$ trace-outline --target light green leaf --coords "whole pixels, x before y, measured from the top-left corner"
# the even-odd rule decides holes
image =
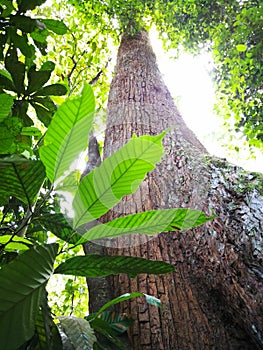
[[[148,136],[134,137],[124,146],[109,157],[97,168],[84,177],[73,200],[73,208],[75,212],[74,225],[75,228],[100,217],[116,204],[125,195],[135,192],[144,178],[147,172],[152,171],[157,163],[161,158],[163,154],[163,148],[161,144],[162,139],[165,133],[155,136]]]
[[[88,321],[82,318],[72,317],[74,316],[67,316],[69,317],[63,316],[65,317],[58,317],[60,324],[63,331],[67,336],[70,342],[73,346],[75,350],[93,350],[94,343],[97,341],[95,336],[94,331],[91,327]]]
[[[91,87],[85,84],[81,96],[74,99],[69,99],[64,102],[55,114],[45,136],[44,143],[46,144],[40,148],[40,157],[46,168],[48,178],[53,182],[62,176],[69,168],[72,163],[77,157],[79,153],[87,148],[89,131],[91,127],[95,105],[94,96]]]
[[[21,251],[28,250],[31,245],[32,247],[32,242],[25,238],[11,235],[2,235],[4,236],[0,236],[0,243],[1,245],[5,245],[4,250],[7,251],[14,251],[18,250]]]
[[[35,324],[45,286],[53,271],[53,265],[58,247],[57,243],[48,245],[35,246],[19,256],[9,264],[4,266],[0,271],[0,331],[1,347],[6,350],[12,350],[16,349],[33,336],[35,328]]]
[[[84,243],[85,241],[99,239],[107,237],[107,238],[111,238],[125,235],[138,233],[143,234],[153,235],[161,232],[165,232],[177,230],[186,230],[200,225],[214,218],[214,216],[206,216],[202,211],[183,208],[174,208],[172,209],[156,210],[134,214],[118,218],[104,224],[99,224],[86,232],[78,243]]]
[[[152,261],[147,259],[128,256],[118,256],[96,255],[90,254],[83,256],[76,256],[67,260],[56,268],[55,273],[91,277],[101,277],[113,274],[125,273],[131,277],[135,277],[139,274],[143,273],[150,274],[163,274],[175,271],[173,266],[162,261]]]
[[[157,307],[162,308],[162,305],[160,299],[157,298],[153,296],[145,294],[146,299],[147,303],[153,306],[159,306]]]
[[[240,52],[245,52],[247,50],[247,46],[243,44],[238,44],[237,46],[236,44],[236,49]]]
[[[45,170],[42,163],[38,161],[29,160],[21,157],[16,157],[12,157],[6,158],[0,160],[0,171],[1,175],[0,188],[0,202],[1,204],[1,199],[11,195],[18,198],[26,204],[32,204],[34,201],[45,178]]]
[[[146,298],[146,300],[149,304],[161,307],[161,301],[158,299],[150,295],[144,293],[138,292],[134,292],[132,293],[126,293],[118,297],[113,299],[107,303],[102,306],[97,313],[91,315],[91,317],[87,317],[88,320],[97,317],[109,307],[121,302],[137,297],[145,296]]]

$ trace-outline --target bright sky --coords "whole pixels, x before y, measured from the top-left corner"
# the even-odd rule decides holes
[[[220,141],[216,139],[222,131],[220,127],[223,122],[221,118],[217,117],[213,111],[215,100],[215,95],[212,80],[209,74],[209,70],[211,70],[213,63],[211,56],[207,54],[195,57],[189,54],[184,54],[177,60],[169,58],[171,55],[163,51],[161,42],[159,41],[155,32],[151,32],[151,39],[153,47],[158,59],[159,68],[168,87],[173,97],[176,98],[176,103],[186,123],[193,131],[211,154],[228,159],[232,163],[239,165],[250,171],[259,171],[263,172],[263,154],[258,154],[256,160],[246,160],[249,156],[249,151],[248,149],[238,153],[235,152],[231,157],[226,154],[228,152],[220,145]]]

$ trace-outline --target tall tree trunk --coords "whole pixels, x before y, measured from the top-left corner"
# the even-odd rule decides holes
[[[160,298],[164,306],[162,310],[152,306],[148,306],[143,298],[138,298],[121,306],[122,310],[131,314],[136,321],[129,335],[134,349],[152,350],[217,349],[259,349],[263,347],[262,263],[263,221],[262,223],[263,201],[256,188],[257,178],[221,160],[210,157],[192,132],[187,128],[178,111],[157,67],[155,56],[150,45],[146,31],[142,31],[136,37],[130,38],[124,35],[119,50],[115,74],[111,87],[108,103],[106,133],[104,153],[106,157],[125,143],[134,134],[158,134],[169,127],[173,127],[164,139],[165,157],[147,177],[138,191],[133,195],[126,196],[124,200],[106,215],[105,220],[108,221],[121,215],[148,210],[176,207],[186,207],[202,210],[207,213],[212,209],[216,212],[216,219],[196,229],[187,232],[161,233],[153,238],[141,236],[131,236],[106,241],[105,254],[123,254],[167,261],[175,266],[177,272],[161,276],[141,275],[137,278],[130,279],[123,274],[111,278],[111,291],[115,296],[132,291],[141,291]]]

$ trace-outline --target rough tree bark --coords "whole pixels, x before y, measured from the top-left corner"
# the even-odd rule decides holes
[[[124,35],[119,50],[115,74],[111,87],[108,103],[106,133],[104,152],[105,158],[125,143],[134,134],[157,134],[169,127],[173,127],[164,139],[165,157],[147,177],[138,191],[133,195],[127,196],[121,204],[114,207],[104,219],[108,221],[119,216],[147,210],[176,207],[188,207],[209,213],[212,208],[217,216],[212,222],[187,232],[163,233],[152,239],[142,236],[132,236],[105,241],[105,254],[123,254],[167,261],[176,267],[176,272],[164,276],[142,275],[131,280],[125,275],[113,276],[110,280],[112,292],[114,296],[133,291],[142,291],[160,298],[164,306],[163,310],[147,305],[143,299],[138,298],[121,306],[122,311],[129,313],[136,321],[130,333],[130,338],[134,349],[152,350],[217,349],[259,349],[263,347],[263,307],[262,303],[263,285],[262,253],[263,235],[263,199],[259,194],[260,180],[256,175],[249,174],[223,160],[211,157],[195,136],[186,126],[178,111],[157,67],[155,56],[150,45],[147,32],[143,31],[131,39]]]

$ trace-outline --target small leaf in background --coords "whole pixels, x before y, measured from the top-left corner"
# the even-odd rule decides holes
[[[162,305],[160,299],[157,298],[151,295],[144,294],[146,298],[147,303],[153,306],[158,306],[156,307],[162,308]]]
[[[35,328],[35,324],[43,294],[45,286],[53,271],[53,265],[57,252],[58,244],[51,244],[49,245],[35,246],[20,255],[14,260],[7,265],[3,266],[0,272],[0,330],[1,348],[8,350],[12,350],[16,349],[33,336]],[[16,336],[10,336],[10,330],[12,334]]]
[[[46,127],[48,127],[52,119],[53,115],[53,113],[49,111],[49,110],[38,104],[33,102],[34,101],[30,101],[30,103],[35,110],[38,118]]]
[[[61,96],[66,95],[68,91],[66,87],[64,85],[60,84],[53,84],[51,85],[45,86],[35,92],[32,96],[46,96],[50,95],[57,96]]]
[[[237,46],[236,44],[236,49],[240,52],[245,52],[247,50],[247,46],[243,44],[238,44]]]
[[[1,105],[0,114],[0,122],[6,117],[7,117],[10,112],[11,112],[11,108],[13,104],[14,97],[8,94],[0,94],[0,107]]]
[[[4,236],[0,236],[0,246],[3,245],[5,245],[4,250],[7,251],[21,251],[28,250],[31,245],[32,247],[32,242],[27,239],[23,238],[24,237],[19,237],[11,235],[2,235]]]
[[[67,33],[68,29],[66,25],[61,21],[52,19],[41,19],[41,23],[42,21],[46,26],[46,28],[50,30],[59,35],[62,35]]]
[[[147,259],[128,256],[118,256],[96,255],[90,254],[83,256],[76,256],[67,260],[59,265],[56,269],[54,273],[91,277],[101,277],[113,274],[125,273],[131,277],[135,277],[140,274],[144,273],[149,274],[163,274],[176,271],[172,265],[162,261],[152,261]]]
[[[21,0],[19,1],[18,2],[18,6],[19,10],[23,13],[27,11],[28,10],[32,10],[44,3],[47,1],[45,0]]]

